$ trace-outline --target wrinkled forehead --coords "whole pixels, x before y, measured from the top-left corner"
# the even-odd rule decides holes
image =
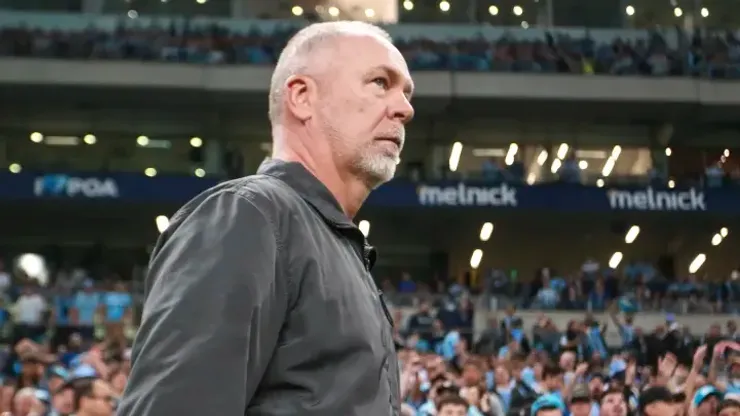
[[[360,69],[369,69],[376,66],[389,67],[396,71],[402,76],[410,81],[410,73],[405,59],[398,49],[389,40],[377,35],[364,34],[366,35],[352,35],[344,36],[338,39],[336,45],[337,47],[336,52],[340,53],[346,60],[341,62]]]

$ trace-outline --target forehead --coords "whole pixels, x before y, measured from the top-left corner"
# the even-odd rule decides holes
[[[358,70],[370,70],[375,67],[386,68],[395,71],[411,83],[411,79],[407,64],[403,56],[391,42],[379,36],[369,35],[357,35],[345,36],[338,39],[336,51],[346,57],[351,58],[345,61],[349,67]]]

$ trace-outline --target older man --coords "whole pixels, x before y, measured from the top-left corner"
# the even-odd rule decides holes
[[[383,30],[362,22],[317,23],[302,30],[288,43],[276,66],[270,87],[269,112],[273,135],[273,159],[260,167],[258,174],[222,184],[198,196],[178,212],[156,246],[149,271],[143,321],[133,349],[131,377],[118,414],[124,416],[197,415],[368,415],[398,415],[400,410],[398,365],[393,344],[391,316],[369,273],[376,255],[352,220],[371,190],[393,177],[404,142],[404,126],[414,115],[410,102],[413,86],[405,61]]]

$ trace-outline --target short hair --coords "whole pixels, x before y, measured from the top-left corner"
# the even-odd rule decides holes
[[[564,373],[564,370],[557,364],[550,362],[549,362],[544,366],[543,371],[543,378],[558,376]]]
[[[466,400],[458,395],[452,394],[446,394],[437,400],[436,407],[438,413],[442,411],[445,406],[463,406],[467,410],[470,408]]]
[[[343,36],[360,35],[374,36],[392,42],[391,37],[386,31],[370,23],[358,21],[332,21],[312,24],[300,30],[290,39],[280,55],[273,72],[271,79],[269,95],[269,107],[268,114],[271,122],[276,123],[281,115],[285,84],[290,77],[307,71],[307,61],[318,46],[322,45],[326,42]]]
[[[84,397],[94,397],[94,385],[97,378],[91,377],[76,379],[69,383],[70,386],[73,390],[74,398],[73,402],[74,404],[74,410],[76,411],[80,410],[81,399]]]

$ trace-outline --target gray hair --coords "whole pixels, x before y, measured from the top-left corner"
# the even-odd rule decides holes
[[[268,112],[270,121],[274,124],[278,122],[281,115],[286,83],[290,77],[299,74],[304,74],[309,71],[309,60],[316,50],[328,41],[341,37],[352,36],[372,36],[391,42],[391,37],[386,31],[370,23],[358,21],[337,21],[312,24],[302,29],[291,38],[281,53],[272,75],[269,94],[269,108]]]

